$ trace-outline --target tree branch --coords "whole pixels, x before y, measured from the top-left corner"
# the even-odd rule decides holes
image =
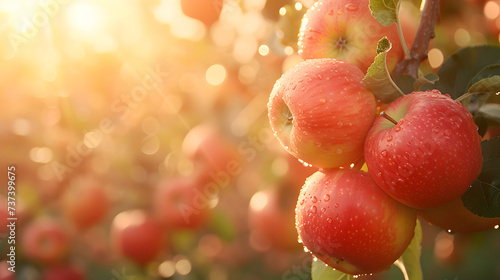
[[[440,0],[425,0],[424,6],[421,13],[420,21],[410,53],[410,58],[406,58],[397,65],[394,71],[394,76],[406,74],[414,78],[418,78],[418,72],[420,64],[427,58],[429,43],[431,39],[435,37],[434,29],[434,25],[439,12]]]

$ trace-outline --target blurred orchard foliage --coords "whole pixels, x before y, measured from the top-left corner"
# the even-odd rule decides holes
[[[299,62],[295,44],[302,13],[315,1],[265,0],[183,1],[179,0],[109,1],[85,0],[0,0],[0,142],[1,182],[0,217],[2,224],[7,221],[7,166],[16,167],[16,278],[7,272],[9,230],[2,226],[0,245],[0,279],[70,279],[51,276],[53,270],[74,270],[84,279],[122,280],[143,279],[310,279],[311,258],[296,241],[293,210],[299,189],[313,169],[305,167],[284,153],[267,126],[267,100],[274,82],[287,69]],[[500,240],[491,232],[472,235],[452,235],[424,226],[423,267],[430,279],[483,279],[500,278],[498,255]],[[500,29],[500,1],[463,0],[444,1],[426,67],[438,68],[446,57],[461,47],[490,43],[498,44]],[[206,218],[196,226],[161,226],[164,243],[150,245],[146,231],[131,240],[143,240],[139,248],[158,247],[158,253],[145,263],[138,262],[118,249],[112,225],[116,215],[127,210],[140,209],[156,218],[170,213],[159,213],[158,188],[172,188],[174,178],[190,180],[193,185],[187,195],[163,200],[185,210],[183,218],[188,219],[203,211]],[[65,238],[47,236],[30,241],[28,229],[41,220],[58,223]],[[419,1],[405,1],[404,12],[417,20]],[[397,269],[369,279],[400,279]],[[57,244],[62,247],[58,258],[48,260],[31,251],[38,245],[41,255],[58,254]],[[200,126],[199,133],[188,138],[188,133]],[[125,220],[126,226],[137,221]]]

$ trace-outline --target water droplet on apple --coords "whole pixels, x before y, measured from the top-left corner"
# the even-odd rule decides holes
[[[315,142],[315,146],[317,147],[321,147],[322,143],[321,145],[321,142]]]
[[[322,75],[318,74],[320,75],[317,75],[317,77],[319,80],[323,80],[323,79]]]
[[[338,129],[339,128],[342,128],[343,127],[343,123],[339,121],[337,124]]]
[[[329,216],[326,221],[329,223],[332,223],[333,221]]]
[[[377,177],[382,177],[382,172],[378,172],[377,175]]]
[[[323,199],[324,199],[325,202],[328,202],[330,199],[330,195],[329,194],[325,194]]]
[[[334,206],[336,207],[334,208],[336,208],[340,207],[339,206],[338,202],[337,204],[336,202]]]
[[[395,128],[395,132],[399,132],[401,129],[401,127],[397,126]]]
[[[329,15],[333,15],[334,13],[333,9],[328,12]]]
[[[342,149],[337,149],[336,153],[339,155],[342,154],[343,150],[342,152]]]
[[[500,228],[500,225],[495,225],[494,228],[496,230]]]
[[[311,213],[316,214],[317,213],[317,209],[316,206],[313,205],[311,208]]]
[[[435,133],[437,133],[441,130],[440,129],[439,127],[435,127],[431,130]]]
[[[345,6],[346,10],[351,11],[357,11],[359,8],[359,6],[355,4],[348,4]]]
[[[309,252],[309,249],[308,248],[304,246],[304,252],[307,252],[305,253]]]
[[[451,131],[449,130],[445,130],[444,133],[446,136],[451,136]]]
[[[313,196],[311,200],[313,202],[311,203],[316,203],[318,200],[316,196]]]
[[[387,138],[387,141],[390,142],[394,139],[393,138],[390,134]]]
[[[388,153],[386,150],[382,150],[384,151],[381,151],[381,155],[384,157],[386,157]]]
[[[343,10],[339,9],[337,12],[337,15],[342,15],[343,14]]]

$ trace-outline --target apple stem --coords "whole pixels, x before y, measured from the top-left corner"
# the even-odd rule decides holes
[[[380,115],[394,124],[397,125],[398,122],[393,118],[385,113],[385,111],[382,111],[380,114]]]

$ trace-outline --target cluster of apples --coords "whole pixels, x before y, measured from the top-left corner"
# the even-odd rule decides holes
[[[404,252],[413,238],[418,214],[424,218],[445,229],[475,231],[493,228],[500,220],[483,218],[475,215],[464,207],[460,198],[480,173],[483,159],[478,129],[467,109],[460,103],[436,90],[415,92],[403,96],[388,104],[381,104],[362,82],[367,69],[374,59],[377,41],[385,36],[397,36],[397,26],[381,26],[370,13],[368,0],[319,0],[306,12],[300,29],[299,54],[304,60],[286,72],[277,80],[271,93],[268,105],[269,120],[276,137],[287,151],[305,164],[314,166],[320,169],[307,179],[299,195],[296,207],[296,226],[301,244],[316,257],[330,266],[343,272],[355,275],[375,273],[388,269]],[[403,51],[397,37],[391,40],[394,44],[389,57],[389,65],[402,59]],[[460,226],[463,216],[473,220],[475,227]],[[382,113],[377,114],[380,107],[384,108]]]

